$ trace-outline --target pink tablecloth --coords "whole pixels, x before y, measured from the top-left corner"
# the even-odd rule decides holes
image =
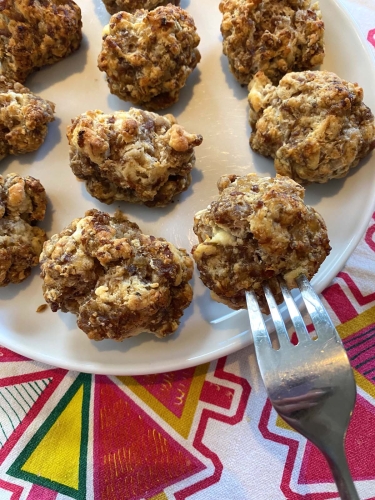
[[[284,423],[272,409],[260,380],[253,349],[249,347],[237,353],[205,365],[176,372],[150,376],[122,377],[93,376],[41,365],[0,347],[0,499],[54,500],[67,498],[105,500],[163,500],[191,498],[195,500],[324,500],[338,497],[329,469],[318,451]],[[332,284],[322,295],[350,356],[358,387],[358,397],[346,444],[350,465],[361,499],[375,499],[375,213],[363,240]],[[341,0],[356,19],[375,56],[375,0]]]

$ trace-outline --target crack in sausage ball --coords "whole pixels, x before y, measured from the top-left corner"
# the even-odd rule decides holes
[[[48,131],[47,125],[54,120],[54,114],[55,104],[36,95],[19,83],[6,80],[4,76],[0,76],[0,160],[10,154],[15,155],[28,153],[37,150],[43,143]]]
[[[2,74],[13,80],[24,83],[29,74],[40,68],[55,63],[78,49],[82,38],[82,31],[81,10],[73,0],[0,0],[0,57]]]
[[[113,217],[106,213],[94,209],[86,212],[84,217],[76,219],[61,232],[51,237],[45,244],[40,258],[44,298],[53,311],[60,310],[77,314],[77,326],[84,331],[90,339],[99,340],[110,338],[118,341],[137,335],[142,332],[148,332],[163,338],[177,329],[185,308],[189,305],[192,299],[192,289],[188,282],[192,278],[193,262],[184,249],[179,249],[164,239],[142,233],[137,224],[130,222],[124,214],[117,211]]]
[[[168,4],[179,5],[181,0],[102,0],[108,12],[113,15],[118,12],[123,11],[134,13],[138,9],[151,10],[159,6]]]
[[[194,231],[198,238],[199,243],[193,247],[192,254],[200,273],[201,280],[211,291],[212,298],[227,305],[233,309],[246,308],[245,291],[255,291],[263,312],[268,313],[268,307],[264,297],[262,285],[267,282],[273,292],[278,303],[282,303],[282,296],[276,278],[283,277],[290,289],[296,287],[295,279],[303,272],[309,280],[313,277],[330,251],[330,247],[326,226],[321,216],[311,207],[304,204],[304,189],[288,177],[276,176],[276,178],[261,177],[253,173],[245,176],[225,175],[218,180],[219,197],[205,209],[196,214],[194,220]]]
[[[129,110],[105,114],[100,111],[89,111],[72,120],[72,125],[68,127],[67,134],[70,146],[70,165],[74,174],[85,181],[88,192],[94,197],[107,204],[120,200],[160,207],[168,205],[176,195],[187,189],[191,181],[191,171],[195,163],[194,147],[200,145],[203,139],[200,135],[190,134],[177,124],[175,118],[169,114],[163,116],[150,112],[132,108]]]
[[[312,182],[324,183],[331,179],[345,177],[350,170],[358,165],[359,161],[369,154],[375,145],[375,123],[373,113],[363,102],[363,90],[358,84],[347,82],[331,72],[323,71],[308,71],[288,74],[283,77],[278,86],[273,86],[269,79],[262,73],[258,73],[249,86],[250,121],[253,130],[249,141],[253,150],[265,156],[273,158],[276,172],[281,175],[289,176],[299,183],[304,184]]]
[[[144,107],[149,110],[159,110],[170,106],[178,101],[180,90],[184,87],[188,77],[194,69],[200,60],[200,54],[197,48],[200,38],[197,33],[193,18],[184,10],[179,7],[169,4],[150,11],[139,9],[134,13],[120,12],[112,16],[109,24],[104,28],[103,35],[102,49],[98,58],[98,66],[100,70],[106,73],[108,85],[111,93],[122,99]]]
[[[46,236],[45,231],[34,225],[38,221],[43,220],[46,209],[47,200],[44,188],[38,180],[31,177],[22,177],[13,173],[4,177],[0,175],[0,288],[11,283],[20,283],[30,275],[32,267],[37,266],[39,262],[39,258]]]
[[[276,84],[287,72],[311,69],[323,62],[324,56],[324,25],[318,3],[311,4],[311,0],[222,0],[219,7],[223,15],[221,26],[221,31],[223,38],[223,52],[228,58],[230,70],[238,81],[242,84],[248,84],[258,71],[262,71]]]

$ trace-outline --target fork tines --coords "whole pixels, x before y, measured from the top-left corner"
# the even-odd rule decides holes
[[[341,341],[333,324],[324,306],[305,275],[301,274],[296,279],[304,303],[314,326],[316,334],[319,340],[326,341],[333,337],[341,344]],[[263,316],[258,304],[257,298],[254,292],[247,292],[246,297],[250,321],[254,342],[261,342],[271,346],[271,342]],[[279,283],[281,291],[298,339],[299,344],[312,341],[302,316],[288,287],[283,279],[279,279]],[[263,287],[265,296],[268,304],[277,335],[280,347],[292,347],[287,329],[279,308],[269,287],[266,283]]]

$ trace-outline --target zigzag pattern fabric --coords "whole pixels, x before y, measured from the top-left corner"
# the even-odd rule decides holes
[[[80,500],[248,500],[318,500],[337,499],[338,495],[329,469],[320,452],[283,422],[271,407],[259,378],[253,346],[205,365],[163,374],[139,376],[99,376],[73,372],[40,364],[0,347],[0,499],[25,500],[61,500],[70,498]],[[348,352],[355,375],[358,391],[357,402],[346,440],[348,459],[361,500],[375,499],[375,212],[364,236],[342,270],[323,294],[323,299]],[[373,0],[341,0],[356,19],[375,57],[375,5]]]

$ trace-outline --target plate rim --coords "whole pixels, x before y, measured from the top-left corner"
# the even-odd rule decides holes
[[[79,361],[72,361],[54,357],[48,354],[40,353],[35,350],[30,358],[30,349],[22,345],[14,346],[12,342],[8,342],[0,326],[0,341],[1,345],[25,357],[38,362],[72,371],[77,371],[94,374],[115,375],[144,375],[174,371],[200,365],[234,353],[250,345],[252,340],[249,327],[247,331],[239,332],[238,336],[234,337],[231,343],[201,355],[197,358],[192,352],[184,361],[183,366],[172,359],[167,363],[163,362],[163,366],[151,367],[144,363],[133,366],[128,370],[126,364],[120,368],[116,363],[115,367],[103,366],[96,362],[86,362],[85,366],[78,366]],[[343,267],[363,237],[375,210],[375,194],[372,200],[368,200],[365,211],[358,222],[359,229],[347,244],[342,253],[338,262],[333,262],[331,266],[331,272],[326,271],[323,275],[318,275],[318,279],[313,278],[312,283],[315,289],[319,293],[329,285]],[[358,24],[339,0],[330,0],[345,18],[347,23],[351,25],[353,34],[361,44],[363,52],[369,62],[369,70],[375,79],[375,55],[371,51],[367,41]],[[247,310],[242,310],[238,314],[247,314]]]

